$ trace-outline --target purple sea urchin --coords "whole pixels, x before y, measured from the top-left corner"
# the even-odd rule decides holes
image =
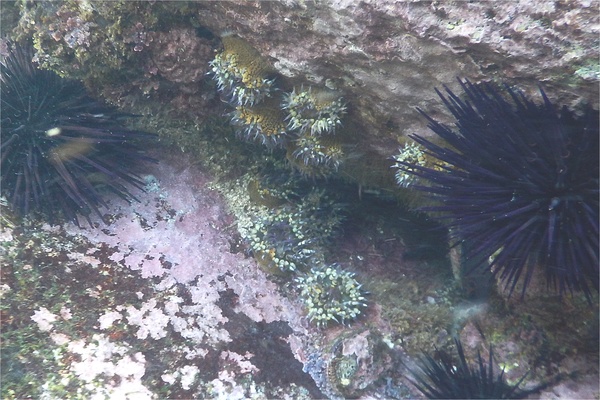
[[[98,208],[106,205],[101,194],[102,187],[128,199],[133,198],[127,187],[143,187],[143,181],[131,171],[135,162],[150,159],[141,154],[137,147],[131,143],[131,139],[147,139],[153,136],[142,132],[128,130],[120,125],[118,120],[123,114],[90,98],[81,83],[63,79],[52,72],[37,69],[31,62],[32,54],[25,48],[15,45],[0,65],[1,101],[2,106],[1,129],[1,190],[15,211],[24,214],[34,210],[53,216],[59,209],[67,217],[77,222],[77,214],[81,214],[89,220],[89,213],[94,212],[101,216]]]
[[[474,368],[467,362],[462,345],[459,340],[455,339],[458,355],[458,361],[454,360],[450,355],[444,354],[441,360],[437,361],[433,356],[426,354],[422,357],[421,373],[414,373],[416,381],[415,386],[429,399],[523,399],[533,391],[522,391],[518,387],[525,377],[524,375],[513,387],[504,381],[504,371],[494,375],[493,368],[493,349],[490,349],[489,359],[486,364],[478,351],[477,364]]]
[[[410,136],[418,143],[427,149],[427,153],[441,161],[439,166],[429,167],[400,162],[401,168],[426,180],[430,184],[413,187],[432,194],[439,204],[425,209],[443,214],[456,238],[466,242],[465,256],[477,266],[489,265],[512,292],[517,282],[523,278],[523,295],[536,267],[541,267],[547,279],[548,286],[552,286],[562,294],[567,291],[583,291],[589,299],[593,288],[598,292],[599,172],[598,159],[599,129],[598,112],[589,109],[579,118],[564,107],[558,112],[541,89],[543,104],[539,105],[507,87],[510,102],[490,85],[476,86],[467,81],[460,83],[467,96],[466,102],[446,88],[448,98],[436,90],[444,103],[457,120],[458,133],[439,123],[419,109],[429,122],[429,127],[450,146],[442,147],[418,135]]]

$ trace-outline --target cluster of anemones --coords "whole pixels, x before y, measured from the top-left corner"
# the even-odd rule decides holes
[[[309,176],[326,176],[337,170],[346,157],[340,137],[335,135],[336,128],[341,125],[341,119],[346,112],[346,108],[341,98],[337,92],[324,88],[314,89],[310,86],[307,90],[303,86],[299,89],[294,88],[292,92],[284,94],[282,109],[287,113],[288,129],[296,132],[296,140],[288,146],[288,160],[302,173]]]
[[[342,220],[341,207],[323,192],[314,190],[302,196],[302,201],[296,205],[289,202],[273,210],[265,217],[254,222],[246,232],[246,239],[255,258],[263,269],[276,275],[297,275],[296,281],[302,301],[306,304],[309,319],[321,327],[332,322],[347,323],[360,315],[365,305],[364,293],[352,273],[344,271],[336,265],[325,268],[320,267],[326,264],[322,256],[322,246],[326,245],[337,231]]]
[[[270,148],[286,146],[288,160],[301,173],[308,176],[326,176],[336,171],[346,157],[340,137],[334,133],[347,109],[337,91],[321,88],[317,89],[310,87],[294,88],[291,93],[278,92],[272,74],[272,68],[256,50],[241,38],[234,36],[222,37],[223,49],[211,63],[211,73],[225,101],[235,109],[228,115],[239,136],[245,139],[258,142]]]
[[[272,74],[272,69],[265,59],[249,43],[234,35],[222,37],[223,51],[215,56],[214,60],[210,62],[212,76],[216,83],[219,91],[223,97],[234,109],[229,115],[232,123],[239,136],[247,140],[259,142],[269,147],[282,146],[287,136],[287,129],[283,114],[279,108],[279,103],[271,98],[275,90],[274,86],[275,80],[268,77]]]
[[[335,131],[347,109],[337,92],[326,89],[300,88],[288,93],[278,92],[274,86],[275,82],[270,76],[271,68],[255,49],[239,37],[228,36],[223,38],[223,49],[211,63],[212,75],[224,99],[234,110],[228,114],[239,136],[245,139],[260,143],[270,148],[286,147],[288,159],[294,167],[307,176],[325,176],[336,170],[346,156],[340,140]],[[359,285],[354,279],[352,274],[330,268],[323,271],[335,271],[337,278],[329,272],[323,278],[319,274],[321,269],[312,266],[322,264],[318,249],[333,233],[341,221],[339,207],[320,192],[314,191],[305,195],[299,204],[287,204],[268,216],[253,223],[246,236],[250,249],[261,267],[275,274],[308,273],[297,281],[303,298],[306,302],[310,319],[323,326],[330,321],[348,322],[359,315],[364,302]],[[256,184],[251,187],[251,192],[261,201],[274,201],[269,191]],[[333,290],[324,292],[318,300],[308,288],[313,281],[325,289],[329,284]],[[340,292],[333,289],[338,283],[342,284]],[[331,305],[330,309],[324,313],[320,310]],[[337,299],[339,292],[342,299]]]
[[[265,218],[254,222],[253,227],[249,230],[247,238],[250,246],[256,257],[265,266],[269,267],[273,266],[283,272],[293,272],[299,269],[306,269],[314,259],[318,248],[326,243],[338,229],[342,219],[339,205],[326,196],[322,191],[312,191],[304,196],[301,203],[293,206],[289,204],[282,207]]]

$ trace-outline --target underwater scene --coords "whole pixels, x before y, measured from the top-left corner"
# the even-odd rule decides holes
[[[0,2],[0,160],[0,393],[7,399],[599,399],[599,198],[600,0],[431,1],[161,1],[21,0]]]

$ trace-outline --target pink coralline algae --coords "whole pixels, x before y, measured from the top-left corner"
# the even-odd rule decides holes
[[[160,338],[162,334],[158,326],[165,328],[169,325],[184,336],[197,339],[198,345],[230,340],[227,333],[220,327],[227,321],[216,304],[222,291],[231,290],[239,297],[233,311],[243,313],[256,322],[287,321],[294,330],[303,331],[301,320],[302,311],[299,304],[293,304],[278,293],[277,288],[256,266],[254,260],[230,251],[234,240],[230,230],[231,221],[218,194],[205,188],[210,178],[196,168],[169,165],[163,161],[147,179],[147,192],[139,197],[140,202],[131,204],[115,199],[113,205],[114,221],[107,227],[98,220],[98,228],[81,230],[74,225],[66,228],[71,234],[84,234],[91,242],[114,249],[110,259],[121,265],[141,272],[142,277],[154,278],[157,290],[165,291],[164,303],[142,298],[140,305],[116,308],[122,317],[110,313],[112,320],[121,319],[139,327],[138,336]],[[169,292],[177,285],[183,285],[192,301],[185,304]],[[201,321],[183,320],[180,311],[191,316],[202,315]]]

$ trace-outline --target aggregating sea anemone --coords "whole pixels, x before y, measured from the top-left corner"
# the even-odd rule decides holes
[[[153,135],[127,129],[119,123],[124,114],[89,97],[81,83],[63,79],[52,72],[37,69],[32,62],[32,52],[25,47],[14,45],[0,66],[1,100],[2,107],[1,130],[1,173],[2,193],[15,211],[23,215],[31,211],[40,211],[53,218],[59,210],[68,218],[76,222],[78,213],[89,219],[89,213],[94,212],[101,216],[99,207],[106,205],[102,194],[102,190],[109,190],[126,199],[134,199],[129,187],[143,188],[143,180],[132,171],[138,161],[149,160],[131,141],[135,139],[149,140]]]
[[[294,167],[304,175],[313,177],[318,176],[325,176],[337,171],[340,165],[347,157],[346,153],[343,148],[341,138],[335,134],[336,128],[341,125],[341,119],[347,111],[342,99],[337,92],[328,89],[307,87],[302,86],[298,89],[294,88],[292,92],[284,94],[281,108],[285,110],[288,130],[294,134],[295,140],[289,142],[287,149],[287,157],[293,167]]]
[[[341,206],[320,191],[313,190],[305,195],[299,204],[282,206],[278,210],[274,210],[267,218],[255,221],[246,238],[258,261],[271,270],[273,266],[284,272],[291,272],[301,269],[306,269],[310,263],[315,261],[317,249],[328,241],[338,228],[342,220]]]
[[[248,238],[250,246],[255,254],[257,259],[268,267],[272,265],[284,272],[289,271],[294,271],[308,262],[315,252],[311,247],[312,243],[311,238],[305,237],[303,230],[302,221],[297,219],[297,214],[276,213],[267,220],[255,222],[254,226]]]
[[[252,106],[262,101],[266,97],[270,95],[275,80],[267,78],[271,69],[267,62],[263,59],[259,52],[242,39],[236,36],[230,35],[222,38],[224,51],[216,55],[214,60],[210,63],[213,77],[217,84],[219,90],[233,106]]]
[[[342,143],[337,138],[328,136],[326,137],[320,137],[309,135],[303,135],[288,146],[288,153],[287,157],[294,167],[303,174],[309,176],[326,176],[333,172],[337,171],[346,156]]]
[[[477,266],[489,266],[512,293],[517,282],[523,279],[523,295],[536,267],[541,267],[549,285],[560,293],[582,291],[589,299],[593,290],[598,291],[599,174],[598,151],[599,130],[598,111],[588,109],[580,117],[563,107],[559,112],[541,89],[543,104],[537,104],[507,86],[508,100],[491,85],[475,85],[467,81],[460,83],[466,95],[465,101],[446,88],[447,97],[438,91],[438,95],[456,119],[458,133],[419,110],[429,122],[429,126],[449,147],[443,147],[417,135],[410,136],[440,162],[438,166],[429,167],[397,160],[400,169],[424,179],[427,184],[412,186],[433,195],[438,204],[425,210],[441,213],[458,240],[468,243],[463,249],[466,257]]]
[[[325,89],[301,88],[299,89],[294,88],[292,92],[284,94],[284,99],[282,103],[282,107],[287,113],[288,126],[290,130],[298,130],[301,134],[308,133],[315,135],[329,134],[334,133],[336,127],[341,125],[341,118],[346,113],[346,108],[341,97],[336,92]]]
[[[306,177],[326,176],[336,171],[347,156],[342,148],[341,141],[335,135],[336,128],[341,125],[341,119],[346,112],[346,107],[338,92],[326,88],[296,87],[290,93],[284,93],[275,87],[275,80],[271,78],[273,69],[257,50],[240,37],[231,35],[222,37],[223,49],[210,63],[211,73],[224,100],[236,109],[228,114],[232,123],[241,139],[258,142],[268,147],[286,146],[289,163]]]
[[[393,157],[393,159],[396,163],[392,167],[397,168],[395,175],[396,184],[401,187],[407,187],[414,183],[416,176],[407,168],[411,168],[406,164],[424,166],[426,165],[425,153],[423,148],[414,142],[410,142],[401,147],[398,154]]]
[[[336,265],[325,265],[312,268],[306,276],[297,277],[296,281],[300,290],[300,296],[303,300],[308,311],[308,318],[320,326],[325,326],[331,322],[335,322],[344,324],[357,318],[366,306],[365,292],[361,288],[353,273],[341,269]]]
[[[230,114],[232,124],[236,129],[239,135],[243,138],[250,141],[256,141],[270,148],[283,145],[287,139],[287,132],[281,111],[276,107],[264,103],[252,107],[242,106],[237,106],[235,110]]]

